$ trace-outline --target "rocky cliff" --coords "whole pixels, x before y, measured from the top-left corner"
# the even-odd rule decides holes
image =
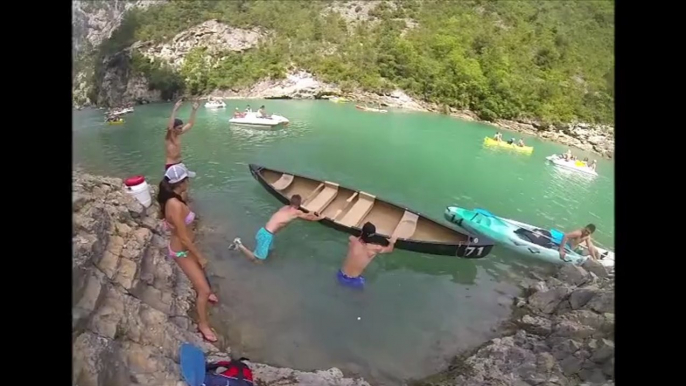
[[[173,262],[165,258],[166,236],[157,215],[158,208],[154,205],[147,210],[122,190],[122,180],[115,178],[104,178],[76,172],[72,176],[73,190],[73,255],[72,259],[73,281],[73,322],[72,327],[74,384],[81,386],[105,385],[110,386],[124,385],[179,386],[184,384],[179,372],[178,348],[185,341],[201,347],[212,359],[228,359],[230,354],[202,340],[189,313],[193,308],[194,293],[188,280]],[[345,378],[340,370],[333,368],[325,371],[305,372],[252,363],[258,385],[369,386],[364,380]]]

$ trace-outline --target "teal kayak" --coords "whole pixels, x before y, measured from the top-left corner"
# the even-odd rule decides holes
[[[559,248],[565,233],[555,229],[546,230],[516,221],[499,217],[483,209],[467,209],[454,206],[448,206],[443,214],[447,220],[474,233],[482,235],[495,241],[505,247],[526,256],[556,264],[572,263],[570,264],[580,265],[589,257],[586,249],[578,248],[572,251],[567,245],[565,260],[560,259]],[[596,247],[601,257],[600,263],[607,267],[614,267],[614,252]]]

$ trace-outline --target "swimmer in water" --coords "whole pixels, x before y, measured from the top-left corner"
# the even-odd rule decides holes
[[[259,229],[256,234],[256,246],[254,251],[251,251],[243,245],[240,238],[235,238],[229,249],[238,249],[253,262],[260,263],[267,258],[274,236],[277,232],[297,218],[309,221],[320,221],[326,217],[316,213],[305,213],[299,209],[302,201],[301,196],[296,194],[290,198],[290,204],[281,208],[275,213],[274,213],[265,226]]]

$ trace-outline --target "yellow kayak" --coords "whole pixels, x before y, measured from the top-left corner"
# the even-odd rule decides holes
[[[515,144],[509,144],[505,141],[497,141],[490,137],[484,137],[484,146],[493,146],[511,149],[523,153],[530,154],[533,152],[534,148],[530,146],[518,146]]]
[[[108,121],[107,124],[110,125],[119,125],[124,123],[124,122],[123,118],[122,120],[112,121]]]

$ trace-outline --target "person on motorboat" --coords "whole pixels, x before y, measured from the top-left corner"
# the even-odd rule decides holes
[[[595,171],[597,166],[597,160],[594,159],[589,166],[589,168],[590,168]]]
[[[252,109],[250,105],[247,105],[246,109],[245,110],[246,113],[248,113],[252,112]]]
[[[566,261],[565,258],[567,252],[566,247],[573,251],[577,249],[585,241],[589,254],[593,259],[598,260],[599,254],[597,250],[593,245],[591,238],[591,235],[596,231],[596,226],[591,223],[582,228],[565,234],[560,243],[559,251],[561,260]]]
[[[517,145],[520,147],[524,147],[525,145],[525,144],[522,138],[520,138]]]
[[[502,134],[499,132],[497,132],[494,136],[494,140],[498,141],[498,142],[502,141]]]
[[[364,288],[365,280],[362,274],[377,254],[392,253],[397,238],[391,237],[387,246],[383,246],[372,243],[372,239],[376,234],[376,226],[370,222],[366,222],[363,226],[359,237],[350,236],[347,255],[342,267],[337,273],[337,279],[341,285],[353,288],[360,289]]]
[[[273,214],[264,227],[260,228],[255,235],[256,245],[253,252],[244,246],[240,238],[235,238],[228,249],[238,249],[253,262],[259,263],[267,258],[276,233],[294,220],[298,218],[309,221],[320,221],[326,217],[316,213],[306,213],[299,209],[303,198],[298,194],[291,196],[289,204],[280,208],[277,212]]]
[[[257,117],[260,118],[271,119],[271,115],[268,115],[266,112],[265,107],[263,104],[258,110]]]
[[[240,112],[240,111],[237,106],[233,114],[234,119],[235,118],[240,118],[245,117],[245,113]]]

